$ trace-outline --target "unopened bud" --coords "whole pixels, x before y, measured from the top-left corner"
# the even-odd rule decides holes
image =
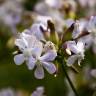
[[[69,55],[71,55],[71,52],[69,48],[66,48],[66,53]]]
[[[55,27],[53,23],[53,21],[52,23],[49,19],[48,23],[48,27],[50,30],[50,39],[53,43],[58,44],[59,38],[57,32],[55,31]]]

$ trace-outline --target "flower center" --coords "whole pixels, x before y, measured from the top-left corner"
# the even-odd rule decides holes
[[[27,49],[29,48],[25,49],[23,53],[25,57],[28,57],[32,55],[31,49]]]
[[[40,60],[37,60],[36,65],[38,66],[42,66],[42,62],[41,64]]]

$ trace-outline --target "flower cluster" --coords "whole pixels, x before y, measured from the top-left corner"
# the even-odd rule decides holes
[[[16,26],[21,20],[21,18],[23,10],[22,2],[24,1],[21,0],[1,0],[2,2],[0,5],[0,22],[3,22],[5,26],[6,24],[11,30],[13,34],[14,35],[15,35],[17,30]]]
[[[20,20],[20,18],[22,10],[21,2],[17,0],[12,1],[14,0],[6,0],[4,1],[3,2],[0,6],[0,13],[1,11],[0,16],[0,20],[3,20],[5,24],[12,26],[12,25],[17,24]]]
[[[55,27],[57,32],[61,33],[63,30],[65,23],[66,20],[63,19],[66,18],[67,13],[68,15],[72,13],[73,15],[72,11],[75,12],[76,10],[76,2],[73,1],[75,0],[66,0],[68,1],[64,0],[41,0],[41,1],[37,3],[34,9],[35,12],[41,15],[45,16],[49,16],[53,18],[54,22],[54,23],[56,27]]]
[[[75,20],[77,21],[70,19],[64,20],[63,18],[64,16],[60,10],[61,8],[62,10],[62,5],[66,10],[65,6],[66,4],[71,5],[71,6],[73,11],[74,10],[77,8],[72,7],[75,3],[72,1],[73,2],[66,1],[65,3],[61,0],[60,1],[56,1],[52,0],[52,2],[49,0],[45,0],[44,2],[40,2],[36,5],[35,10],[38,14],[34,19],[34,21],[32,25],[29,29],[25,29],[22,33],[18,33],[18,36],[15,41],[15,45],[19,48],[18,55],[17,53],[14,57],[14,62],[18,65],[22,65],[20,64],[26,63],[27,66],[29,70],[33,70],[35,67],[35,71],[34,74],[37,79],[43,79],[44,77],[44,68],[49,72],[47,73],[54,74],[57,70],[55,64],[54,65],[55,61],[59,63],[57,58],[63,53],[66,54],[70,55],[66,61],[66,65],[71,66],[78,61],[78,65],[80,65],[81,61],[83,60],[85,55],[84,53],[87,48],[90,48],[91,45],[95,54],[96,52],[96,17],[94,16],[91,17],[90,20]],[[71,35],[72,33],[71,39],[74,39],[72,40],[65,40],[65,35],[69,33],[67,32],[72,32]],[[45,6],[44,10],[41,10],[43,6],[44,8]],[[61,47],[63,46],[66,45],[66,48]],[[54,17],[53,13],[55,14],[56,11],[56,15]],[[64,53],[64,49],[66,50],[66,53]],[[63,60],[66,57],[62,57]],[[13,23],[10,25],[14,25]],[[44,4],[44,6],[41,5]],[[4,9],[2,8],[1,8],[2,10]],[[48,9],[52,8],[51,9],[51,10]],[[63,29],[65,28],[66,30]]]
[[[68,52],[68,49],[70,53],[74,53],[73,55],[69,57],[67,61],[67,65],[71,66],[73,63],[74,65],[74,63],[78,58],[78,64],[80,65],[82,59],[84,59],[84,46],[83,42],[78,41],[76,45],[76,42],[74,41],[68,41],[67,43],[67,47],[66,52]],[[70,51],[71,51],[72,52],[70,52]],[[70,54],[70,55],[71,55],[72,54]]]
[[[48,16],[44,16],[38,15],[31,27],[29,29],[25,29],[23,32],[18,34],[18,38],[16,38],[15,43],[15,45],[19,48],[20,54],[17,54],[14,56],[14,60],[17,65],[21,65],[22,63],[26,62],[26,64],[29,70],[33,70],[35,67],[35,71],[34,74],[37,79],[43,79],[44,77],[44,68],[49,72],[47,73],[53,74],[57,71],[56,66],[52,63],[59,60],[55,60],[55,58],[57,57],[61,54],[63,54],[58,52],[60,52],[60,49],[62,52],[62,48],[63,48],[63,53],[66,54],[64,53],[64,49],[63,47],[62,46],[66,45],[66,49],[65,47],[66,53],[70,55],[66,61],[66,64],[69,66],[73,66],[73,65],[77,60],[79,66],[81,62],[84,58],[84,53],[87,47],[88,46],[90,45],[94,46],[94,53],[96,49],[95,38],[96,40],[96,25],[95,27],[96,19],[95,21],[96,17],[94,16],[93,15],[89,21],[87,19],[85,22],[81,20],[75,21],[70,19],[65,22],[68,31],[71,27],[71,29],[73,41],[69,40],[69,42],[67,39],[65,43],[64,40],[64,35],[68,34],[67,33],[67,32],[61,34],[61,36],[57,31],[56,33],[54,22],[52,18]],[[86,36],[89,36],[89,38],[86,38]],[[58,56],[57,54],[58,53],[60,53],[59,54]],[[63,56],[62,59],[64,58]],[[90,43],[91,41],[91,44]]]
[[[46,41],[40,29],[40,26],[43,30],[47,31],[48,30],[46,25],[46,21],[45,23],[43,22],[37,23],[37,21],[35,25],[34,23],[31,28],[29,29],[31,30],[23,30],[25,31],[21,33],[15,41],[15,44],[19,49],[21,53],[16,55],[15,54],[14,60],[17,65],[21,65],[25,61],[27,65],[29,70],[33,70],[36,67],[34,74],[36,78],[40,79],[44,78],[44,72],[43,67],[51,74],[55,73],[56,72],[56,68],[54,64],[51,62],[54,61],[57,55],[56,48],[55,49],[55,44],[50,41]]]

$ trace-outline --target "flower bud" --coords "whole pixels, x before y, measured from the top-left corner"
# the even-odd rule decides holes
[[[57,32],[56,33],[54,25],[49,19],[48,23],[48,27],[50,30],[50,40],[54,43],[58,45],[59,38]]]

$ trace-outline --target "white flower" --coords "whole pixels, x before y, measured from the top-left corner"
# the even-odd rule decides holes
[[[94,35],[96,36],[96,16],[91,16],[91,17],[87,25],[86,26],[86,27],[88,31],[89,32]]]
[[[86,35],[86,36],[80,38],[79,41],[83,42],[85,45],[86,50],[87,49],[90,48],[91,44],[92,46],[92,37],[90,35]]]
[[[36,58],[34,58],[35,60],[34,61],[36,62],[34,62],[36,65],[36,69],[34,73],[35,77],[38,79],[43,79],[44,77],[44,71],[43,66],[48,72],[48,73],[52,74],[56,72],[56,68],[54,64],[51,62],[56,58],[57,54],[56,51],[52,50],[51,50],[47,52],[41,56],[41,54],[42,52],[40,51],[44,51],[42,50],[38,51],[38,54],[36,54]]]
[[[1,3],[0,10],[0,19],[4,21],[3,22],[9,26],[11,26],[15,25],[20,22],[22,11],[22,7],[21,3],[15,0],[6,0],[2,5]]]
[[[92,16],[88,24],[88,26],[86,26],[88,31],[90,34],[90,35],[91,40],[89,41],[92,41],[91,45],[92,43],[92,47],[95,54],[96,52],[96,16]]]
[[[41,87],[37,87],[35,91],[33,92],[31,96],[44,96],[44,87],[40,86]]]
[[[87,45],[86,48],[90,48],[88,47],[92,46],[94,54],[95,52],[96,54],[96,16],[92,16],[88,23],[86,24],[86,28],[89,33],[90,34],[81,38],[80,37],[80,41],[81,41]]]
[[[39,41],[32,35],[29,35],[25,33],[23,33],[21,34],[19,39],[16,39],[15,43],[16,47],[17,45],[18,47],[22,53],[20,54],[15,55],[14,60],[17,65],[21,65],[25,60],[29,70],[32,70],[36,65],[36,69],[34,73],[34,74],[36,78],[40,79],[44,78],[44,72],[43,67],[51,74],[55,73],[56,69],[55,65],[51,62],[55,59],[55,58],[57,55],[56,51],[52,49],[48,51],[42,55],[43,49],[43,44]],[[28,30],[23,31],[25,32]]]
[[[45,0],[45,2],[41,2],[37,4],[35,7],[36,12],[38,12],[40,14],[44,15],[44,16],[49,16],[52,17],[52,19],[54,20],[54,23],[56,27],[55,28],[56,28],[56,32],[62,32],[64,27],[64,13],[61,13],[59,10],[57,10],[58,8],[51,8],[50,6],[48,6],[48,3],[52,3],[51,0]],[[55,6],[55,7],[59,7],[59,6]],[[55,2],[55,0],[53,0],[54,2],[53,3]],[[58,2],[58,0],[56,2]],[[62,2],[62,1],[61,2]],[[58,4],[59,5],[59,4]],[[61,6],[61,5],[60,6]]]
[[[15,96],[16,95],[14,91],[12,90],[14,89],[8,88],[6,89],[1,89],[0,92],[0,96]]]
[[[83,42],[79,41],[78,40],[77,45],[75,41],[68,41],[67,44],[67,48],[74,54],[70,56],[69,57],[67,60],[67,65],[70,66],[75,63],[76,60],[78,60],[78,64],[80,65],[82,59],[84,59],[84,46]]]
[[[15,40],[15,44],[19,49],[22,53],[20,54],[15,55],[14,57],[14,61],[17,65],[21,65],[21,64],[25,62],[23,61],[26,61],[28,68],[29,69],[33,69],[35,65],[34,64],[33,62],[35,62],[33,57],[31,56],[34,55],[34,49],[36,51],[37,50],[41,50],[42,44],[41,42],[36,39],[33,35],[30,35],[23,33],[20,35],[20,38]],[[36,52],[35,53],[36,55]]]
[[[3,1],[2,5],[0,2],[0,22],[2,22],[2,23],[10,28],[12,33],[16,38],[17,34],[17,30],[16,26],[19,22],[20,24],[21,18],[21,16],[23,11],[23,7],[21,3],[23,3],[19,1],[21,0],[17,1],[19,0],[3,0]]]

